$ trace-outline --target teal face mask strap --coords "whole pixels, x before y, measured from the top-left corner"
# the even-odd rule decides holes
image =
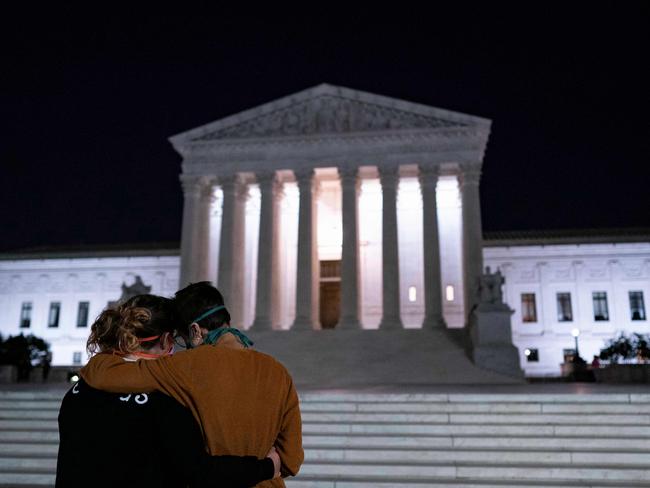
[[[220,305],[212,308],[208,310],[197,318],[193,320],[190,324],[197,323],[201,320],[209,316],[218,311],[226,308],[225,305]],[[185,340],[186,345],[186,349],[191,349],[194,347],[191,342],[190,340]]]
[[[201,320],[209,316],[218,311],[227,308],[223,305],[219,305],[210,309],[191,322],[191,324],[193,323],[197,323]]]

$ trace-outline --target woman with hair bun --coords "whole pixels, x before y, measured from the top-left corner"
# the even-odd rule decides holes
[[[252,456],[209,456],[205,450],[202,433],[190,411],[171,398],[161,393],[110,393],[94,389],[81,379],[64,396],[59,415],[60,442],[57,465],[56,487],[154,487],[158,488],[215,486],[224,487],[248,487],[278,475],[280,463],[277,453],[272,449],[264,460],[260,460]],[[154,359],[171,354],[177,321],[175,309],[170,299],[149,295],[137,295],[116,308],[103,311],[92,326],[87,346],[90,355],[99,353],[117,355],[128,361]]]

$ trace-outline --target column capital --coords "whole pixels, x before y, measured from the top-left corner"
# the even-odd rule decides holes
[[[418,177],[421,187],[427,187],[432,186],[435,190],[440,173],[440,169],[438,165],[424,165],[420,164],[418,167]]]
[[[399,182],[399,165],[395,164],[383,164],[377,166],[382,187],[393,186],[397,186]]]
[[[216,199],[214,193],[216,178],[204,177],[199,178],[200,194],[200,198],[204,200],[208,200],[213,203]]]
[[[201,190],[201,186],[200,177],[195,175],[190,175],[180,174],[179,179],[184,195],[189,196],[198,196]]]
[[[337,168],[341,185],[343,187],[349,188],[354,187],[358,190],[360,186],[361,179],[359,175],[359,168],[355,166],[349,167],[344,166]]]
[[[305,182],[309,182],[314,179],[315,173],[315,168],[299,168],[292,171],[298,184]]]
[[[461,165],[461,171],[459,175],[459,182],[461,187],[468,185],[478,185],[480,181],[481,173],[481,169],[473,165]]]

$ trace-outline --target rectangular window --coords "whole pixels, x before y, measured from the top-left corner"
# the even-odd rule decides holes
[[[32,302],[23,302],[21,307],[20,322],[20,328],[28,328],[31,326]]]
[[[525,351],[525,355],[527,359],[527,362],[539,362],[539,354],[538,349],[528,348]]]
[[[446,300],[449,301],[454,301],[455,295],[455,290],[453,285],[448,285],[447,284],[445,293],[446,295]]]
[[[89,302],[85,301],[79,303],[78,307],[77,322],[77,327],[87,327],[88,323],[89,306]]]
[[[48,320],[48,327],[55,328],[59,326],[60,310],[61,306],[60,302],[51,302],[50,305]]]
[[[592,295],[594,315],[594,321],[608,321],[609,319],[607,299],[607,292],[593,292]]]
[[[632,320],[646,320],[646,316],[644,302],[643,291],[630,291],[629,294],[631,317]]]
[[[78,351],[77,352],[73,352],[73,365],[80,365],[81,363],[81,359],[82,353]]]
[[[536,309],[536,301],[534,293],[521,293],[521,299],[522,321],[529,323],[533,322],[537,322]]]
[[[566,292],[557,293],[557,306],[558,322],[569,322],[573,320],[572,312],[571,299],[571,294]]]

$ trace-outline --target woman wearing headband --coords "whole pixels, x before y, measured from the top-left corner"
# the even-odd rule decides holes
[[[201,432],[190,411],[168,396],[160,393],[109,393],[95,390],[82,380],[72,387],[63,400],[59,416],[60,443],[57,466],[56,487],[153,486],[157,487],[208,486],[246,487],[273,477],[280,460],[275,452],[270,452],[266,459],[260,460],[252,456],[210,456],[206,453]],[[89,353],[108,353],[124,362],[154,359],[170,355],[173,348],[173,337],[178,320],[171,300],[151,295],[138,295],[115,309],[105,310],[94,323],[88,341]]]
[[[221,293],[207,281],[190,285],[176,293],[175,300],[181,324],[187,324],[180,332],[189,350],[156,360],[126,363],[106,354],[97,355],[80,371],[85,380],[96,388],[114,392],[128,390],[165,392],[189,408],[202,426],[207,448],[213,455],[252,455],[261,458],[274,444],[280,457],[282,477],[296,476],[303,460],[301,419],[298,396],[291,377],[284,366],[270,356],[249,348],[251,344],[244,334],[229,326],[230,318]],[[279,488],[285,486],[282,479],[274,478],[258,486]]]

